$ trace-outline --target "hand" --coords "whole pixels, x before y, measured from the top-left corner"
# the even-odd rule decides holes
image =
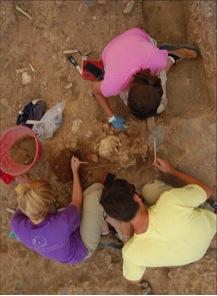
[[[159,158],[158,159],[157,157],[156,162],[153,163],[154,166],[155,164],[157,168],[164,173],[166,173],[173,174],[175,171],[175,169],[170,163],[163,159]]]
[[[80,160],[76,157],[73,155],[71,159],[71,168],[73,173],[74,173],[78,172],[80,165]]]
[[[111,119],[110,121],[109,119],[109,123],[111,123],[114,128],[119,129],[126,129],[128,126],[126,121],[121,117],[120,116],[114,115]]]
[[[23,174],[24,175],[17,176],[15,179],[16,183],[19,184],[25,184],[29,182],[30,180],[30,179],[27,175]]]

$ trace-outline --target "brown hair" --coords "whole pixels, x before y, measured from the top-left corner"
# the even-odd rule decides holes
[[[158,107],[160,103],[163,92],[161,84],[161,80],[158,77],[151,74],[150,70],[141,70],[135,74],[132,83],[129,93],[128,101],[128,105],[133,115],[139,119],[144,119],[151,116],[155,115]]]
[[[134,185],[133,185],[122,179],[115,179],[110,183],[104,186],[104,188],[102,194],[101,193],[100,203],[103,207],[105,211],[109,216],[118,220],[128,222],[134,218],[139,209],[139,205],[138,204],[134,199],[135,189]]]
[[[32,180],[27,183],[23,184],[19,184],[15,189],[18,195],[18,205],[21,211],[29,217],[30,219],[37,220],[44,218],[48,215],[47,214],[51,212],[55,199],[53,194],[51,188],[50,184],[47,181],[43,180]]]

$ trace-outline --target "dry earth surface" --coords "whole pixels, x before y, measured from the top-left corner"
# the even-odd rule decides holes
[[[58,201],[62,207],[70,201],[71,182],[63,183],[53,168],[58,154],[66,149],[78,149],[84,158],[90,158],[94,161],[89,167],[83,169],[84,186],[96,181],[105,170],[118,173],[118,176],[126,178],[140,188],[142,184],[152,180],[154,174],[151,163],[153,157],[151,146],[145,159],[149,135],[145,122],[136,121],[117,97],[111,100],[114,109],[129,120],[129,130],[125,133],[118,133],[106,124],[105,118],[96,103],[88,94],[89,82],[82,80],[78,73],[66,60],[62,53],[63,49],[79,49],[83,52],[96,47],[97,51],[92,57],[99,56],[106,43],[121,32],[136,26],[143,28],[159,42],[185,42],[187,38],[185,13],[184,9],[185,1],[137,1],[131,15],[122,15],[127,1],[122,1],[107,1],[105,5],[94,4],[87,6],[84,1],[0,1],[1,47],[0,57],[1,61],[0,85],[1,99],[1,131],[15,125],[17,113],[25,103],[32,99],[43,98],[46,102],[47,110],[59,101],[65,100],[64,120],[61,127],[52,139],[43,142],[43,151],[41,161],[31,170],[31,176],[48,179],[57,193]],[[6,186],[2,182],[0,203],[1,241],[0,251],[1,281],[1,294],[141,294],[140,288],[131,285],[124,280],[121,273],[121,254],[116,251],[100,249],[88,260],[76,266],[70,266],[52,262],[27,249],[18,242],[7,237],[10,227],[11,214],[5,211],[7,207],[16,208],[16,198],[13,185]],[[183,61],[171,70],[168,76],[168,92],[169,104],[165,113],[155,120],[161,136],[158,148],[159,154],[167,158],[184,170],[195,175],[215,187],[216,121],[215,112],[205,84],[200,58],[193,61]],[[216,245],[214,241],[204,258],[198,262],[183,267],[173,268],[159,268],[147,269],[144,278],[149,281],[155,294],[216,294]],[[116,162],[100,158],[99,160],[89,155],[98,153],[100,141],[108,136],[117,137],[122,144],[120,153],[124,160],[119,162],[117,157]],[[27,72],[32,78],[32,83],[22,86],[21,74],[16,74],[16,69],[28,68]],[[145,148],[138,152],[136,156],[128,151],[128,140],[136,146]],[[32,16],[32,22],[14,9],[17,4]],[[34,73],[29,67],[29,62],[36,69]],[[136,165],[131,160],[135,158],[139,161]],[[73,87],[64,89],[71,82]],[[61,166],[62,160],[56,164]]]

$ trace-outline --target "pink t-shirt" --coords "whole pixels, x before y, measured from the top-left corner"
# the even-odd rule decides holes
[[[137,72],[142,69],[150,69],[151,73],[158,75],[161,70],[165,68],[167,64],[168,52],[167,50],[161,50],[156,47],[151,41],[149,35],[142,30],[138,28],[134,28],[125,32],[118,36],[109,43],[104,49],[102,54],[102,58],[104,65],[105,75],[100,87],[102,94],[106,97],[114,96],[119,94],[126,89],[132,76]]]

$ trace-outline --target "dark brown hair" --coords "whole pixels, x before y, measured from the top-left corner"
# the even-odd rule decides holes
[[[151,116],[156,115],[157,109],[160,103],[163,92],[161,84],[161,80],[156,76],[153,76],[149,70],[141,70],[135,74],[132,83],[129,93],[128,101],[128,105],[133,115],[139,119],[144,119]]]
[[[135,201],[133,197],[135,193],[135,186],[122,179],[115,179],[115,180],[105,186],[101,195],[100,202],[103,207],[105,211],[109,216],[118,220],[127,222],[133,219],[135,216],[139,208],[139,204]]]

